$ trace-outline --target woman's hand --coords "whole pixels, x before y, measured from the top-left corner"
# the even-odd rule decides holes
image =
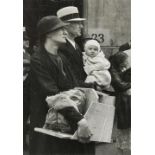
[[[84,118],[78,122],[78,126],[77,133],[78,141],[82,143],[88,143],[90,140],[90,136],[91,138],[92,134],[90,130],[88,125],[87,120],[85,120]]]

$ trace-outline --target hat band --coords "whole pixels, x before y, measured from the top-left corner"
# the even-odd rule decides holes
[[[64,20],[68,20],[76,18],[80,18],[79,15],[79,13],[73,13],[75,14],[71,14],[61,17],[60,18],[60,19],[66,21]]]

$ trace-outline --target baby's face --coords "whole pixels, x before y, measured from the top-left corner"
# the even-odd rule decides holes
[[[85,54],[91,57],[93,57],[97,56],[98,52],[99,54],[99,50],[98,47],[94,46],[95,45],[92,45],[88,46],[85,52],[87,53]]]

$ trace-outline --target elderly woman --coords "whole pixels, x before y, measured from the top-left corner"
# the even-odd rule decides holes
[[[31,103],[30,126],[30,155],[46,155],[53,154],[51,155],[60,154],[72,154],[70,155],[79,154],[94,154],[94,143],[89,143],[85,144],[83,143],[89,141],[91,134],[86,121],[81,114],[76,111],[72,108],[66,108],[61,114],[65,116],[69,121],[69,119],[73,120],[77,125],[79,133],[78,134],[80,142],[76,141],[66,140],[60,139],[53,137],[34,132],[34,127],[43,127],[45,122],[45,118],[49,108],[45,100],[47,96],[55,95],[57,93],[71,89],[78,85],[69,67],[68,68],[68,63],[66,59],[61,55],[59,53],[58,49],[60,45],[66,42],[66,31],[64,28],[67,24],[63,22],[55,16],[46,16],[41,19],[38,24],[38,29],[40,40],[40,44],[39,51],[35,52],[31,59],[31,70],[30,74],[31,80]]]

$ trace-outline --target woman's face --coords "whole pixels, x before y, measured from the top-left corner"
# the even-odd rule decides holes
[[[58,43],[66,43],[67,32],[65,28],[61,28],[57,30],[48,34],[47,37],[48,38],[52,41]]]

